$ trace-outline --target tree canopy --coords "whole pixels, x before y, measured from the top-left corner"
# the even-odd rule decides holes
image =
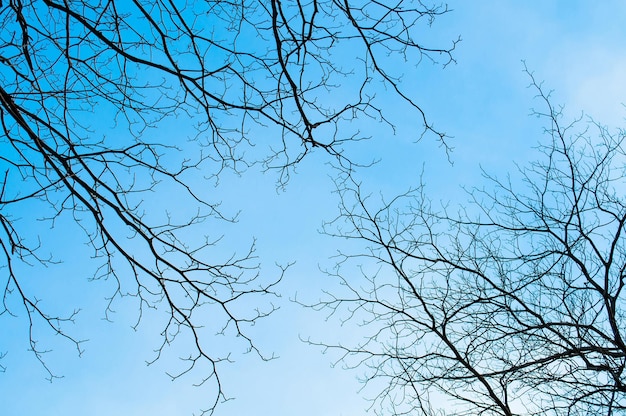
[[[442,141],[445,135],[432,129],[412,92],[404,90],[400,82],[423,58],[449,63],[455,42],[443,47],[426,45],[418,36],[446,8],[402,1],[389,5],[374,1],[239,2],[111,1],[9,1],[0,3],[0,120],[2,124],[0,166],[4,182],[0,194],[0,236],[4,315],[27,315],[31,348],[53,378],[55,374],[44,359],[46,348],[38,342],[41,333],[48,330],[70,340],[81,351],[81,340],[72,335],[70,324],[78,311],[63,316],[42,306],[40,292],[27,281],[29,263],[52,265],[71,247],[49,250],[49,242],[40,242],[38,229],[70,218],[78,225],[96,260],[92,278],[115,280],[113,292],[104,294],[111,302],[127,294],[136,298],[140,317],[144,308],[165,307],[170,316],[157,355],[178,337],[190,337],[191,350],[179,375],[193,369],[199,361],[209,364],[202,378],[216,383],[215,405],[223,397],[216,365],[229,357],[215,351],[200,331],[209,315],[225,332],[245,341],[245,349],[257,350],[245,328],[273,310],[254,307],[258,295],[269,295],[282,274],[259,278],[253,246],[221,259],[214,254],[220,235],[192,239],[208,222],[234,221],[234,214],[221,212],[218,201],[205,187],[226,168],[240,172],[256,163],[277,171],[279,185],[286,182],[293,167],[316,147],[344,171],[359,163],[347,153],[351,144],[367,137],[354,121],[367,116],[385,122],[387,110],[375,95],[383,87],[413,110],[424,127]],[[194,127],[189,137],[167,137],[157,134],[159,127],[174,119],[178,125]],[[166,211],[155,194],[196,207],[188,217]],[[204,185],[197,185],[197,177],[210,178]]]
[[[520,170],[520,179],[485,176],[492,185],[468,190],[468,205],[433,204],[424,185],[378,205],[364,190],[364,186],[350,177],[338,183],[341,196],[340,215],[326,227],[328,233],[360,242],[365,247],[340,253],[337,268],[329,272],[341,280],[346,290],[328,294],[328,298],[314,306],[365,324],[364,331],[370,336],[358,344],[331,344],[343,354],[346,365],[369,368],[367,381],[382,380],[385,386],[377,394],[380,414],[521,415],[555,415],[622,414],[626,408],[626,354],[625,333],[626,223],[624,130],[613,131],[591,120],[566,121],[539,84],[530,75],[543,109],[534,113],[544,120],[546,138],[538,148],[544,158]]]
[[[464,5],[470,51],[455,51],[458,41],[432,28],[440,22],[461,23],[447,6],[425,1],[329,0],[285,1],[99,0],[0,0],[0,279],[3,297],[0,318],[5,334],[20,325],[20,331],[0,340],[0,371],[13,378],[15,345],[28,350],[32,363],[51,380],[64,375],[65,360],[55,360],[58,349],[85,351],[94,319],[127,322],[148,339],[150,355],[125,360],[157,362],[172,379],[182,379],[169,401],[181,406],[181,391],[192,383],[204,385],[202,413],[211,413],[232,396],[232,380],[255,389],[256,399],[275,386],[267,376],[251,381],[224,364],[257,362],[274,358],[271,346],[282,346],[285,321],[302,333],[291,333],[334,353],[345,366],[365,372],[365,391],[374,393],[373,412],[383,415],[576,415],[625,413],[624,277],[626,273],[624,176],[624,130],[601,125],[610,95],[623,91],[619,43],[624,25],[605,17],[624,8],[617,2],[595,7],[534,5],[533,13],[552,16],[527,27],[523,7],[498,2]],[[530,57],[560,81],[582,80],[563,102],[587,109],[602,101],[597,117],[570,117],[529,70],[524,75],[541,104],[532,114],[544,127],[543,136],[506,117],[516,85],[498,71],[526,56],[511,38],[543,51]],[[259,184],[270,176],[269,193],[311,198],[268,219],[256,214],[274,240],[256,240],[245,211],[270,212]],[[308,337],[305,320],[280,310],[297,290],[296,300],[339,318],[342,329]],[[281,376],[318,401],[330,398],[338,387],[324,378],[324,392],[313,389],[308,357],[300,357],[302,366]],[[325,243],[311,242],[301,228],[338,200],[338,216],[323,226]],[[532,146],[538,139],[537,158],[516,167],[496,147]],[[460,172],[445,161],[452,138],[435,126],[443,117],[461,149],[448,160],[465,163]],[[312,277],[326,257],[321,248],[338,253],[323,283]],[[276,224],[291,209],[291,234],[280,235]],[[439,203],[436,196],[464,181],[470,186]],[[466,168],[489,160],[480,183]],[[461,65],[438,71],[457,59],[474,61],[473,71]],[[155,392],[149,407],[168,414]],[[299,254],[283,263],[285,253],[298,244]],[[252,178],[244,191],[231,178]],[[612,91],[596,91],[599,77]],[[152,390],[153,380],[140,380],[141,387]],[[120,350],[136,346],[118,339]],[[116,372],[119,383],[119,391],[129,387]],[[428,145],[440,153],[420,152]],[[424,179],[416,177],[422,162]]]

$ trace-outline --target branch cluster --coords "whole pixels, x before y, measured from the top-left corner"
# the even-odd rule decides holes
[[[269,169],[278,169],[281,184],[287,180],[292,167],[314,148],[322,149],[348,171],[354,165],[344,154],[345,144],[364,138],[352,121],[363,116],[386,120],[374,96],[381,86],[387,87],[420,116],[425,129],[445,138],[428,124],[414,97],[400,88],[399,62],[407,69],[424,57],[450,62],[454,43],[446,49],[427,47],[413,37],[445,10],[418,2],[398,1],[389,6],[377,1],[324,0],[296,1],[116,1],[8,0],[0,3],[0,170],[3,180],[0,192],[0,260],[4,314],[13,314],[10,299],[19,298],[30,323],[30,344],[37,357],[45,364],[36,341],[38,322],[81,346],[63,326],[75,316],[61,317],[43,309],[15,266],[30,262],[51,264],[54,259],[40,254],[39,245],[25,236],[36,219],[53,226],[60,218],[71,217],[79,225],[101,266],[93,277],[107,277],[117,282],[110,301],[129,293],[139,299],[140,309],[165,305],[171,316],[163,331],[163,347],[181,332],[192,336],[189,370],[200,360],[210,363],[207,378],[216,377],[215,365],[226,357],[213,355],[199,335],[202,319],[199,311],[206,311],[247,343],[248,349],[257,350],[242,328],[272,311],[241,312],[244,299],[270,293],[275,282],[259,283],[253,251],[219,260],[210,248],[220,239],[213,237],[193,246],[188,240],[206,220],[232,221],[191,182],[190,178],[217,176],[224,168],[240,169],[260,161]],[[167,188],[164,198],[199,207],[191,218],[158,220],[163,215],[148,196]],[[192,143],[154,133],[162,122],[177,119],[193,127]],[[255,145],[268,150],[258,158],[247,156],[246,151]]]
[[[523,182],[502,181],[487,175],[494,187],[469,191],[470,205],[453,214],[448,207],[435,208],[423,194],[423,186],[376,208],[354,180],[340,183],[341,215],[326,228],[328,233],[366,243],[366,249],[355,254],[342,253],[335,274],[347,290],[344,295],[332,294],[316,307],[347,312],[350,319],[362,319],[369,337],[357,346],[337,345],[349,365],[367,365],[371,370],[371,380],[388,380],[377,400],[384,414],[389,408],[393,414],[422,414],[545,415],[622,414],[626,409],[626,345],[624,341],[626,322],[626,255],[625,148],[623,131],[611,134],[606,128],[591,121],[580,131],[581,120],[563,126],[560,111],[552,106],[548,95],[532,80],[548,110],[537,115],[546,119],[548,142],[540,147],[544,159],[521,171]],[[345,269],[356,263],[361,265],[362,279],[346,274]]]

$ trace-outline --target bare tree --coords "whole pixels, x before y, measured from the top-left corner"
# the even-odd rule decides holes
[[[190,183],[199,176],[216,177],[225,168],[240,170],[259,161],[268,169],[279,169],[279,183],[287,180],[291,168],[316,147],[326,152],[338,165],[349,171],[353,165],[345,153],[346,144],[365,138],[352,121],[365,116],[387,121],[375,93],[385,86],[421,117],[425,132],[434,132],[441,141],[445,137],[428,123],[414,96],[401,88],[401,80],[424,58],[449,63],[455,42],[445,49],[425,46],[415,37],[446,9],[417,2],[395,1],[391,6],[378,1],[318,0],[292,2],[135,0],[131,1],[0,0],[0,120],[2,124],[0,163],[3,180],[0,197],[3,297],[3,315],[25,313],[30,323],[30,346],[43,365],[43,348],[36,342],[44,327],[80,345],[66,325],[74,316],[58,316],[42,307],[20,271],[27,262],[55,263],[56,257],[44,256],[30,230],[37,219],[51,226],[68,215],[79,224],[101,265],[93,276],[111,278],[117,282],[110,302],[128,293],[136,297],[141,311],[164,304],[171,316],[163,332],[163,347],[185,333],[194,345],[183,373],[193,368],[199,360],[210,363],[204,378],[217,383],[216,404],[223,396],[215,365],[228,357],[216,354],[199,332],[203,322],[199,311],[223,322],[222,329],[244,339],[248,349],[257,350],[246,332],[246,325],[272,311],[243,308],[242,302],[251,296],[271,293],[275,280],[259,281],[252,250],[218,261],[211,249],[218,237],[193,244],[187,240],[200,223],[210,219],[230,221],[208,194]],[[153,192],[167,192],[198,207],[197,213],[187,218],[171,217],[149,205]],[[175,118],[196,128],[190,143],[156,134],[154,129]],[[252,145],[267,150],[260,158],[246,156]],[[15,299],[20,299],[22,313],[15,309]]]
[[[340,185],[342,200],[341,215],[326,227],[327,232],[364,243],[367,249],[341,255],[337,269],[331,272],[342,280],[346,293],[333,293],[316,306],[364,323],[365,341],[358,345],[337,345],[347,365],[369,367],[367,382],[378,385],[376,402],[381,414],[530,415],[614,415],[626,412],[626,344],[626,300],[624,292],[626,273],[625,131],[611,132],[600,124],[580,119],[565,125],[559,108],[552,107],[550,97],[532,80],[547,111],[535,113],[546,121],[548,142],[540,146],[544,159],[520,170],[522,181],[502,180],[486,175],[493,188],[469,190],[470,203],[455,214],[450,206],[435,206],[424,196],[424,185],[377,208],[355,180],[347,180]],[[361,266],[361,277],[349,273],[355,262]]]

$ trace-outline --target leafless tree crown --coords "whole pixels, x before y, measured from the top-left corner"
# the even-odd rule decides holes
[[[219,261],[211,253],[216,237],[192,246],[185,238],[191,228],[211,218],[230,220],[206,194],[191,186],[190,177],[218,175],[223,168],[238,169],[260,161],[269,169],[279,169],[279,182],[287,181],[290,169],[315,147],[328,153],[338,165],[349,170],[353,164],[345,152],[346,144],[365,138],[353,121],[364,116],[385,121],[385,112],[374,94],[384,86],[420,116],[424,129],[445,137],[429,125],[414,96],[401,88],[401,80],[424,58],[449,63],[454,42],[447,48],[430,47],[418,40],[434,18],[447,10],[411,1],[392,2],[335,0],[321,1],[146,1],[0,0],[0,169],[3,180],[0,192],[0,237],[4,314],[19,313],[10,307],[11,299],[19,298],[30,323],[32,349],[41,360],[43,349],[35,342],[41,325],[75,342],[65,325],[71,319],[42,309],[18,271],[22,263],[55,261],[40,254],[30,228],[36,219],[46,219],[49,225],[66,215],[75,218],[102,264],[94,276],[113,278],[118,282],[111,300],[127,293],[137,296],[142,309],[165,303],[172,316],[163,332],[165,346],[182,333],[189,334],[195,347],[189,358],[189,370],[201,359],[211,364],[207,377],[218,381],[217,402],[222,396],[214,365],[227,357],[215,356],[198,332],[201,322],[198,310],[210,310],[254,350],[254,345],[244,332],[247,324],[272,310],[244,312],[235,305],[255,294],[271,293],[273,282],[259,282],[252,250]],[[148,195],[164,188],[198,207],[197,214],[185,219],[155,220],[154,207],[147,206]],[[195,127],[190,145],[184,137],[163,137],[153,129],[176,118]],[[253,145],[268,150],[258,158],[246,156]]]
[[[544,158],[522,170],[522,181],[502,180],[486,175],[493,186],[468,192],[472,203],[455,213],[449,206],[435,207],[424,194],[422,186],[377,208],[357,182],[341,182],[342,214],[326,228],[329,233],[357,240],[367,248],[351,253],[342,253],[336,271],[330,272],[340,278],[347,292],[333,294],[316,306],[337,313],[348,313],[348,319],[365,323],[364,330],[369,336],[360,345],[337,345],[349,365],[369,367],[369,381],[377,380],[386,386],[377,399],[382,414],[529,415],[617,415],[626,412],[625,278],[626,266],[625,131],[611,132],[602,125],[581,120],[565,125],[559,109],[552,106],[549,95],[533,80],[546,111],[535,113],[546,121],[547,140],[540,148]],[[350,272],[356,263],[362,268],[361,279]]]

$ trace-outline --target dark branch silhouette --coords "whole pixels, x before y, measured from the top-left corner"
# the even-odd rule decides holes
[[[99,266],[93,277],[115,280],[115,293],[107,294],[111,303],[125,295],[137,297],[140,317],[145,308],[165,307],[171,317],[163,330],[163,343],[156,356],[177,337],[191,337],[192,347],[184,373],[201,361],[210,364],[203,380],[215,380],[218,392],[210,410],[224,397],[215,366],[229,357],[216,353],[201,332],[205,318],[222,323],[222,330],[244,341],[247,349],[257,351],[245,328],[273,310],[255,309],[257,295],[271,294],[284,269],[273,279],[259,279],[253,248],[221,260],[213,248],[220,240],[216,236],[195,244],[188,241],[208,223],[235,220],[221,211],[213,196],[190,183],[199,177],[217,178],[224,168],[240,171],[255,163],[278,170],[278,184],[286,182],[293,167],[317,147],[346,172],[362,162],[348,157],[349,144],[365,138],[354,121],[367,116],[386,122],[386,111],[375,94],[385,87],[417,113],[423,128],[444,142],[445,135],[429,125],[415,95],[402,89],[402,77],[412,75],[415,65],[424,58],[449,64],[455,42],[441,49],[423,44],[415,38],[447,9],[416,2],[398,1],[387,5],[377,1],[236,2],[230,1],[119,1],[12,0],[0,2],[0,170],[3,180],[0,192],[0,236],[4,315],[26,313],[30,327],[30,346],[53,378],[38,341],[45,327],[81,347],[67,326],[76,316],[59,316],[42,306],[26,282],[22,266],[33,262],[51,266],[59,255],[42,255],[35,224],[53,225],[62,218],[71,217],[83,231]],[[198,208],[189,219],[173,215],[162,221],[166,208],[153,203],[155,194]],[[160,125],[175,119],[196,129],[191,142],[155,133]],[[19,299],[23,309],[15,308],[15,299]]]
[[[345,293],[329,293],[327,299],[314,306],[362,323],[368,337],[359,345],[331,345],[343,352],[343,360],[350,366],[370,368],[367,381],[386,381],[376,400],[381,414],[528,415],[617,415],[626,412],[626,383],[625,306],[626,250],[624,180],[625,135],[623,129],[613,133],[600,124],[578,120],[565,125],[559,108],[553,106],[549,96],[533,78],[532,82],[546,110],[534,113],[545,120],[547,141],[540,148],[544,158],[521,171],[522,181],[502,180],[485,174],[494,187],[469,191],[470,203],[455,214],[449,206],[434,206],[425,195],[423,185],[378,207],[362,190],[362,185],[350,177],[339,183],[341,216],[326,226],[326,232],[365,244],[365,249],[340,254],[337,269],[330,272],[342,281]],[[356,263],[361,267],[361,276],[350,273]]]

